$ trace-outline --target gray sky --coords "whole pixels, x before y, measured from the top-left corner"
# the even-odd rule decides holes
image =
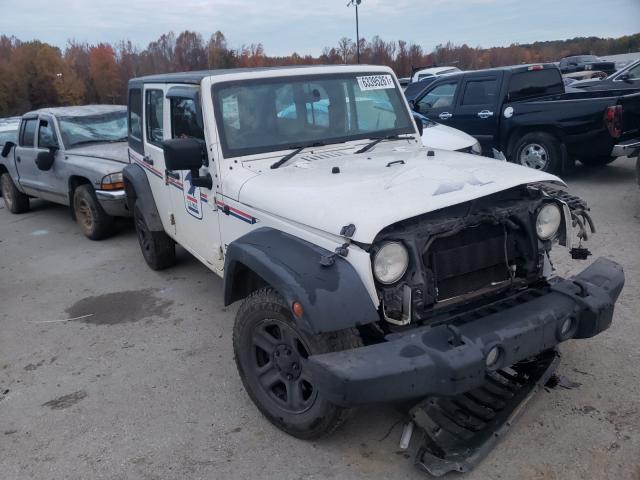
[[[346,6],[348,0],[327,0],[323,2],[307,0],[119,0],[98,1],[78,0],[0,0],[0,33],[15,36],[23,40],[39,39],[63,48],[69,38],[92,43],[128,39],[141,48],[168,31],[195,30],[207,38],[216,30],[222,30],[232,47],[262,42],[268,55],[285,55],[293,53],[318,55],[324,46],[335,46],[342,36],[355,38],[355,11]],[[447,41],[485,47],[585,36],[615,37],[640,32],[640,0],[362,0],[360,11],[360,35],[369,39],[376,34],[387,40],[403,39],[421,44],[428,52],[436,45]]]

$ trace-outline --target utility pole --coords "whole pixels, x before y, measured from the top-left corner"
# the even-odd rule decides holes
[[[348,7],[353,5],[354,7],[355,5],[356,17],[356,34],[357,38],[356,47],[357,59],[357,63],[360,64],[360,49],[359,26],[358,7],[361,3],[362,0],[350,0],[350,1],[347,5]]]

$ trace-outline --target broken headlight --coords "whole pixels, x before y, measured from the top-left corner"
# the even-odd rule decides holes
[[[553,203],[547,203],[539,210],[536,221],[536,229],[538,237],[542,240],[549,240],[555,236],[562,222],[562,213],[559,207]]]
[[[375,277],[380,283],[387,284],[392,284],[398,281],[404,274],[408,268],[409,256],[406,248],[400,242],[387,242],[378,250],[374,257],[373,264],[373,269]]]

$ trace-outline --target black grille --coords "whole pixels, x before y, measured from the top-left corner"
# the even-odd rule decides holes
[[[510,279],[511,274],[508,265],[515,265],[519,263],[515,233],[509,230],[504,225],[481,224],[474,227],[469,227],[454,235],[436,239],[428,248],[422,257],[426,267],[433,272],[437,293],[437,300],[444,300],[479,290]]]

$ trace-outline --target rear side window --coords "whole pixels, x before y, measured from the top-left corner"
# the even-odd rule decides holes
[[[477,105],[493,105],[496,99],[497,79],[491,78],[492,79],[473,80],[466,83],[465,89],[462,101],[462,105],[470,106]]]
[[[140,89],[131,89],[129,95],[129,136],[140,141],[142,138],[142,101]]]
[[[508,100],[513,101],[528,97],[552,95],[564,93],[564,87],[559,70],[553,69],[544,69],[540,70],[536,70],[516,73],[511,77]]]
[[[204,139],[203,129],[199,126],[198,115],[194,100],[189,98],[171,98],[171,116],[172,138],[191,138]]]
[[[147,141],[155,145],[159,145],[163,140],[163,114],[164,92],[161,90],[146,90],[146,131]]]
[[[27,147],[34,147],[34,138],[38,120],[36,119],[27,119],[24,123],[20,139],[20,146]]]

